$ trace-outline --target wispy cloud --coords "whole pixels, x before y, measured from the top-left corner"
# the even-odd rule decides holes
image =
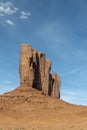
[[[83,105],[87,105],[87,103],[85,99],[87,99],[86,93],[86,89],[84,90],[80,89],[76,90],[69,90],[65,89],[61,91],[62,95],[61,94],[61,99],[62,99],[70,103],[72,103],[80,105],[80,104]],[[83,98],[82,99],[82,97],[83,97]]]
[[[18,10],[18,8],[14,7],[14,5],[10,2],[5,2],[7,3],[0,2],[0,16],[6,15],[10,15],[16,13]]]
[[[79,72],[82,68],[83,67],[79,67],[77,68],[71,69],[71,70],[66,73],[68,74],[73,74]]]
[[[60,52],[63,51],[62,55],[60,55],[64,57],[66,56],[65,51],[70,47],[71,47],[69,43],[72,43],[74,40],[74,36],[72,32],[72,28],[66,21],[59,19],[58,21],[48,22],[50,23],[42,24],[38,29],[38,30],[35,35],[40,38],[43,39],[44,39],[45,44],[47,41],[47,44],[50,43],[50,46],[47,47],[51,50],[52,50],[52,53],[54,50],[54,53],[58,53],[59,52],[61,54]],[[54,45],[55,43],[55,47]]]
[[[12,90],[15,89],[16,85],[17,86],[16,82],[14,85],[14,80],[11,80],[7,79],[5,80],[1,80],[0,83],[0,94],[3,94],[4,93]]]
[[[4,82],[2,83],[8,85],[12,84],[12,81],[6,80],[1,81]]]
[[[11,20],[7,19],[9,20],[6,20],[6,23],[12,26],[14,26],[14,24]]]
[[[4,16],[4,14],[0,14],[0,16]]]
[[[30,15],[31,17],[31,13],[29,12],[27,12],[21,11],[20,18],[23,19],[28,19]]]

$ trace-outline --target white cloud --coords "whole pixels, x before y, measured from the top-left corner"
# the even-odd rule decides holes
[[[14,24],[11,20],[7,19],[9,20],[6,20],[6,23],[12,26],[14,26]]]
[[[0,16],[4,15],[5,14],[10,15],[17,12],[18,8],[14,7],[11,2],[5,2],[7,3],[0,2]]]
[[[21,13],[20,18],[23,19],[28,19],[29,16],[31,16],[31,14],[32,13],[28,12],[21,11]]]

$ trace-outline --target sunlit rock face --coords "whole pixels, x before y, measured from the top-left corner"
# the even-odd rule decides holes
[[[51,97],[58,98],[59,100],[60,96],[60,79],[58,75],[56,73],[52,74],[50,73],[51,67],[51,61],[47,59],[46,58],[44,53],[37,51],[34,49],[28,44],[23,44],[21,45],[20,56],[20,68],[19,66],[20,73],[20,86],[25,87],[32,87],[40,91],[43,91],[41,92],[45,95],[53,96]]]

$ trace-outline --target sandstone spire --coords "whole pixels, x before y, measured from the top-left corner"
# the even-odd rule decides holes
[[[51,66],[51,61],[45,58],[45,54],[41,52],[37,51],[34,49],[28,44],[23,44],[21,45],[20,58],[20,68],[19,66],[20,72],[20,86],[25,87],[32,87],[38,90],[43,91],[41,92],[45,95],[53,96],[51,97],[58,98],[59,100],[60,96],[60,79],[58,75],[54,73],[55,74],[51,74],[50,72]]]

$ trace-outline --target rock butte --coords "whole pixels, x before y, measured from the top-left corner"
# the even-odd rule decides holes
[[[55,73],[51,74],[50,72],[51,68],[51,62],[50,60],[45,58],[45,54],[41,52],[37,51],[34,49],[28,44],[23,44],[21,45],[20,56],[20,68],[19,66],[20,74],[20,87],[24,88],[25,87],[31,87],[36,89],[43,92],[42,93],[42,94],[52,96],[50,97],[58,98],[59,100],[60,96],[60,80],[59,76]]]

